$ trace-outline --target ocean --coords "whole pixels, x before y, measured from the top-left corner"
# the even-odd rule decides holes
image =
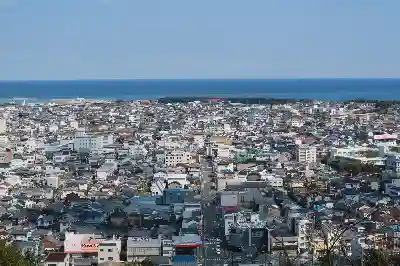
[[[356,99],[385,100],[400,100],[400,79],[212,79],[208,80],[184,79],[176,80],[98,80],[54,81],[0,81],[0,102],[24,98],[36,101],[45,101],[55,99],[68,99],[77,98],[111,100],[133,100],[156,99],[167,96],[233,97],[258,97],[325,100],[338,101]]]

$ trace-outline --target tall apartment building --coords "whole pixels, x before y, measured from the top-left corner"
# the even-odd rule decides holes
[[[6,120],[5,118],[1,118],[0,121],[0,134],[2,134],[6,133],[7,129]]]
[[[316,147],[311,145],[304,144],[300,144],[296,146],[296,158],[299,163],[314,163],[316,162],[317,154]]]
[[[303,250],[307,249],[310,245],[310,243],[309,243],[313,237],[311,234],[312,221],[306,218],[299,218],[294,221],[295,232],[298,237],[298,243],[299,249]]]
[[[400,172],[400,153],[396,153],[393,152],[389,153],[386,156],[385,166],[386,170],[391,170],[398,173]]]
[[[114,140],[112,135],[111,134],[107,136],[99,135],[87,135],[75,137],[74,142],[73,140],[74,148],[77,151],[83,150],[81,149],[86,149],[90,151],[95,151],[100,150],[106,145],[114,144],[113,143]]]
[[[180,151],[176,150],[176,151],[169,152],[166,154],[165,155],[165,164],[168,166],[175,166],[178,164],[188,164],[191,162],[192,158],[190,152]]]

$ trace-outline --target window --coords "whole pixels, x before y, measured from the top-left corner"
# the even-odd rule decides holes
[[[255,231],[257,232],[252,232],[252,236],[255,237],[262,237],[263,232],[261,231]]]
[[[108,252],[113,252],[113,249],[108,249]]]
[[[103,250],[105,249],[100,249],[101,252],[105,251]]]
[[[104,258],[100,258],[101,261],[104,261]]]
[[[113,257],[108,257],[109,262],[110,261],[113,261]]]

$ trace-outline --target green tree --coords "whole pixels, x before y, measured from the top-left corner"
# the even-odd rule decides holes
[[[145,260],[141,262],[141,266],[154,266],[154,263],[148,258],[145,259]]]
[[[154,266],[155,264],[148,258],[146,258],[146,259],[140,262],[127,262],[123,265],[126,266]]]
[[[362,172],[373,174],[379,174],[383,171],[382,170],[380,167],[370,163],[369,163],[362,165]]]
[[[357,174],[361,173],[362,169],[362,165],[360,163],[354,162],[352,163],[350,163],[345,166],[345,171],[346,171],[352,175],[352,176],[359,175]]]
[[[39,259],[33,252],[29,251],[27,251],[26,253],[25,251],[24,258],[25,262],[26,260],[27,265],[34,266],[40,265],[39,264]]]
[[[7,242],[3,240],[1,241],[0,242],[0,265],[3,266],[36,266],[38,265],[38,261],[33,254],[32,254],[28,252],[24,256],[20,250],[7,243]]]

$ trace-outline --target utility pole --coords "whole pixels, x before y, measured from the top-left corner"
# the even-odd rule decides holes
[[[312,255],[311,253],[312,259],[312,265],[310,266],[314,266],[314,260],[315,246],[314,237],[312,236],[310,240],[312,241]],[[313,212],[313,227],[312,234],[314,234],[316,229],[316,219],[315,212]]]
[[[364,249],[362,245],[361,246],[361,266],[364,266]]]

